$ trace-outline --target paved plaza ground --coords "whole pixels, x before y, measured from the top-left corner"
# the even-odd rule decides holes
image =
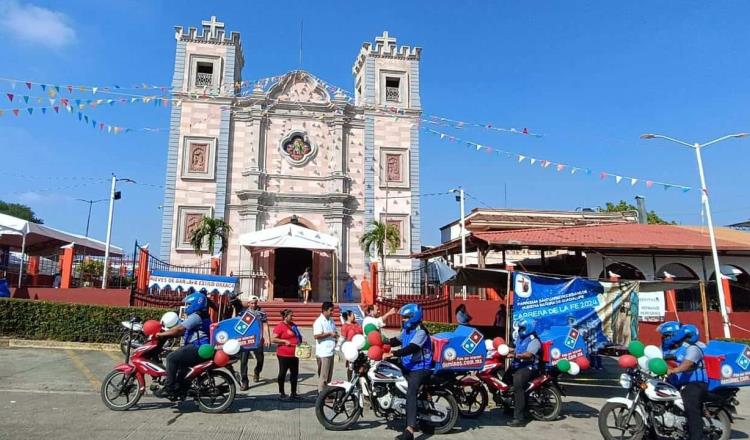
[[[308,397],[302,402],[282,402],[278,400],[275,379],[278,361],[272,356],[267,356],[261,382],[244,393],[240,393],[228,413],[214,415],[200,413],[192,400],[177,405],[146,395],[135,409],[125,412],[111,412],[102,403],[99,396],[100,381],[122,357],[118,353],[97,351],[20,348],[1,348],[0,356],[0,439],[147,439],[306,439],[339,438],[382,439],[393,438],[403,426],[397,421],[391,427],[367,410],[355,429],[343,433],[327,432],[318,423],[314,414],[313,402],[315,391],[314,362],[301,361],[301,392]],[[598,412],[607,397],[623,395],[615,380],[617,368],[609,361],[610,373],[588,373],[564,384],[567,394],[561,419],[550,423],[532,422],[525,428],[510,428],[506,426],[509,419],[498,409],[490,409],[477,420],[460,420],[452,433],[435,437],[453,440],[474,438],[553,439],[601,439],[596,425]],[[744,391],[739,394],[741,403],[732,438],[747,438],[750,431],[750,393]],[[343,364],[337,362],[335,376],[344,377]]]

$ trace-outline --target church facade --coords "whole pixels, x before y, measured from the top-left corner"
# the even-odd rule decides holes
[[[240,290],[268,299],[297,299],[297,278],[307,266],[312,270],[313,301],[331,300],[334,289],[341,293],[353,281],[353,301],[358,298],[360,285],[369,263],[358,241],[373,221],[387,221],[401,231],[401,246],[386,259],[387,269],[410,270],[414,264],[409,255],[420,251],[419,146],[419,123],[421,112],[419,72],[421,49],[398,45],[387,33],[361,46],[353,63],[353,94],[330,86],[307,71],[293,71],[269,80],[242,82],[244,60],[239,33],[226,33],[224,25],[214,17],[202,23],[202,29],[176,27],[176,51],[172,90],[179,105],[173,105],[171,114],[160,252],[162,259],[176,266],[195,266],[206,259],[195,254],[189,236],[204,216],[222,219],[232,227],[226,251],[221,256],[221,272],[240,276]],[[302,249],[283,248],[254,251],[240,245],[240,235],[291,223],[337,238],[336,256]],[[259,72],[249,72],[251,77],[260,78]]]

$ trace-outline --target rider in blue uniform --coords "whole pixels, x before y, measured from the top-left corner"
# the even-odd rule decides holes
[[[675,348],[673,348],[674,344],[673,338],[674,334],[678,332],[681,328],[681,324],[677,321],[668,321],[659,325],[656,330],[661,336],[661,347],[664,357],[667,358],[670,356],[673,356]]]
[[[426,328],[422,325],[423,313],[421,306],[414,304],[409,304],[402,306],[399,312],[402,319],[402,329],[400,338],[393,338],[389,341],[391,346],[402,346],[400,349],[384,354],[384,359],[392,356],[401,358],[401,365],[408,383],[406,403],[406,410],[407,426],[403,433],[396,437],[397,440],[413,440],[414,433],[417,429],[417,394],[420,387],[430,376],[432,372],[432,346],[430,336]]]
[[[668,347],[672,352],[678,365],[675,369],[670,367],[668,381],[679,389],[683,400],[688,436],[688,440],[695,440],[703,438],[703,403],[708,392],[708,379],[703,360],[704,356],[703,350],[706,346],[699,342],[699,332],[696,326],[687,324],[682,326],[667,339]]]
[[[538,374],[539,366],[539,359],[542,347],[541,343],[535,332],[536,321],[529,319],[521,319],[518,323],[518,335],[516,347],[509,355],[513,360],[510,367],[506,372],[504,376],[504,382],[508,382],[512,376],[514,400],[514,412],[513,419],[508,426],[515,427],[519,427],[524,426],[526,403],[526,389],[531,379]]]
[[[156,335],[159,338],[168,338],[184,336],[184,346],[166,356],[166,367],[167,375],[164,387],[154,392],[157,397],[177,398],[185,392],[184,381],[185,376],[190,368],[204,361],[198,354],[199,347],[203,344],[209,343],[209,335],[211,322],[208,312],[208,299],[205,293],[197,292],[186,296],[183,301],[185,305],[186,319],[176,326]]]

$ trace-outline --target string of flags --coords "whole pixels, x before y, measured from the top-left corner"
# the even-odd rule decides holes
[[[589,175],[595,174],[592,169],[584,167],[574,166],[570,164],[551,161],[546,159],[541,159],[497,148],[492,146],[481,144],[467,140],[423,126],[422,129],[431,134],[438,136],[441,140],[461,144],[473,148],[477,151],[483,151],[489,154],[495,154],[499,156],[504,156],[515,161],[519,164],[526,162],[533,166],[537,164],[541,167],[545,169],[551,168],[560,173],[567,172],[572,175],[576,174]],[[612,180],[619,185],[623,180],[633,186],[641,184],[650,189],[656,186],[661,186],[665,190],[673,188],[686,192],[691,191],[692,187],[677,184],[662,182],[651,179],[645,179],[637,177],[628,176],[607,171],[600,171],[597,176],[603,181]]]
[[[32,106],[21,108],[17,107],[5,108],[0,108],[0,110],[10,111],[15,109],[26,110],[33,107],[41,110],[45,108],[50,109],[55,106],[61,106],[66,107],[69,105],[82,109],[86,107],[94,108],[105,105],[112,106],[117,104],[140,103],[146,104],[151,103],[155,106],[168,106],[171,104],[180,105],[180,100],[166,98],[161,96],[150,96],[114,99],[83,99],[61,98],[45,98],[36,96],[22,95],[16,95],[11,93],[4,94],[10,103],[23,104],[28,106],[28,104],[37,104],[36,106]]]
[[[39,87],[44,92],[51,90],[58,95],[62,91],[66,91],[70,94],[77,92],[91,92],[95,94],[100,91],[105,92],[115,90],[151,90],[158,89],[165,93],[170,89],[169,87],[144,83],[131,85],[130,87],[123,87],[119,85],[100,86],[86,85],[61,85],[24,80],[5,78],[0,78],[0,81],[8,83],[13,90],[25,88],[30,91],[35,86]]]

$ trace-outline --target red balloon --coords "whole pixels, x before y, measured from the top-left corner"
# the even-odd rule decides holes
[[[372,331],[367,335],[367,339],[371,347],[372,346],[381,346],[383,345],[382,336],[379,331]]]
[[[505,342],[504,338],[500,337],[495,337],[493,340],[493,347],[496,349],[501,345],[505,344]]]
[[[637,366],[638,364],[637,358],[635,356],[628,354],[626,354],[621,356],[618,360],[618,363],[620,367],[625,368],[633,368]]]
[[[589,368],[590,368],[590,363],[587,357],[583,356],[574,360],[579,366],[581,370],[585,370]]]
[[[384,353],[389,353],[391,350],[391,345],[387,344],[383,344],[382,347]]]
[[[382,347],[378,346],[371,346],[368,350],[368,355],[369,359],[373,360],[378,361],[382,360],[383,355],[383,351]]]
[[[153,336],[161,331],[161,322],[154,320],[147,320],[143,325],[143,333],[149,336]]]
[[[213,360],[215,365],[218,367],[222,367],[226,366],[229,362],[230,360],[230,356],[222,350],[216,350],[214,356]]]

